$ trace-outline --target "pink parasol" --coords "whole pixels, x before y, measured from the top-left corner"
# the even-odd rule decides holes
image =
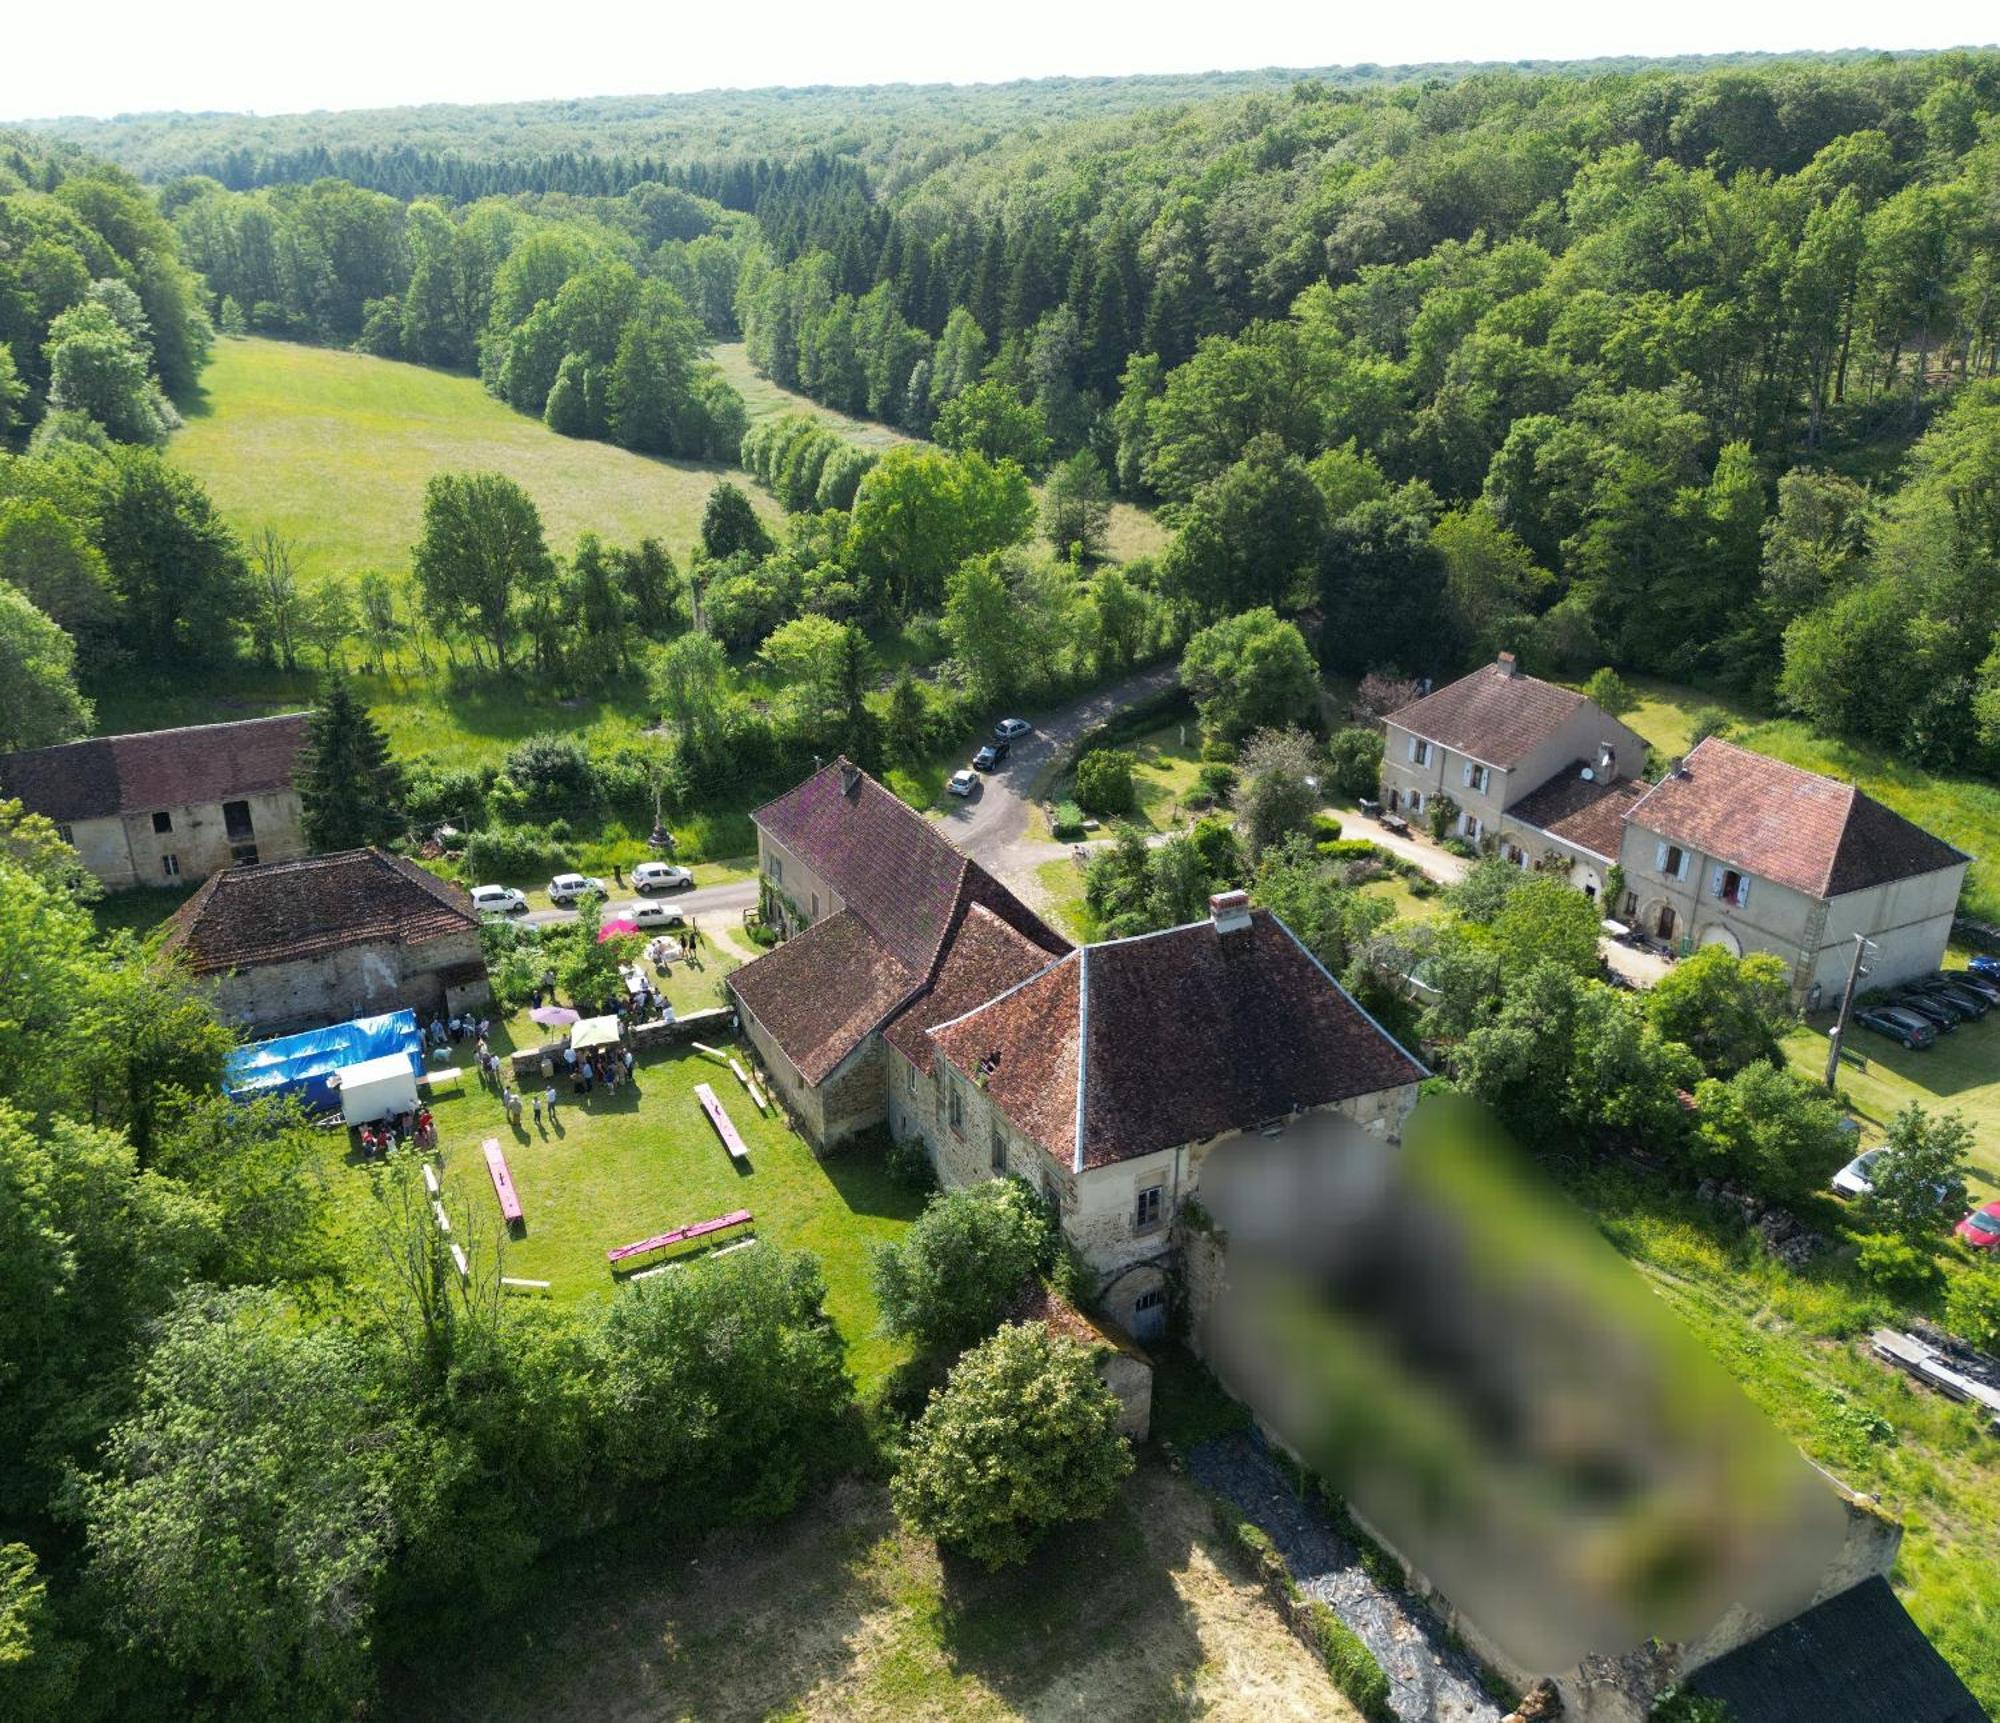
[[[579,1020],[579,1013],[573,1009],[549,1005],[533,1008],[529,1014],[532,1020],[545,1027],[570,1026]]]
[[[638,932],[637,924],[629,919],[615,918],[601,922],[598,939],[600,943],[611,937],[622,935],[634,934]]]

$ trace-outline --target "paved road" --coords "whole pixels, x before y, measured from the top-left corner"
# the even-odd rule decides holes
[[[984,775],[979,792],[965,800],[949,796],[941,824],[952,842],[997,876],[1010,880],[1053,854],[1062,853],[1062,846],[1025,842],[1031,801],[1038,782],[1069,743],[1122,709],[1170,687],[1178,676],[1177,666],[1170,664],[1144,671],[1036,720],[1033,733],[1014,742],[1007,760],[998,771]]]
[[[709,917],[731,921],[739,919],[742,911],[756,905],[758,894],[756,880],[750,879],[673,894],[659,894],[659,900],[669,902],[696,918]],[[518,920],[525,925],[542,926],[563,924],[575,920],[574,910],[550,908],[532,910]],[[642,895],[628,887],[621,890],[614,885],[609,903],[613,906],[640,899]]]

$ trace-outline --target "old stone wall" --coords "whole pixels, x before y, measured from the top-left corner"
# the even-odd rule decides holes
[[[425,1016],[446,1004],[440,972],[465,964],[483,964],[476,930],[467,930],[412,946],[386,942],[347,947],[326,955],[259,966],[210,979],[222,1019],[265,1036],[408,1007]]]

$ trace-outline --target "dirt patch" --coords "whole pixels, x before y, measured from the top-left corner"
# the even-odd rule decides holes
[[[486,1640],[475,1663],[423,1670],[394,1689],[393,1715],[507,1720],[824,1719],[1019,1719],[1108,1723],[1193,1715],[1239,1723],[1276,1719],[1356,1719],[1315,1658],[1293,1637],[1219,1535],[1206,1498],[1158,1465],[1144,1464],[1106,1520],[1056,1537],[1025,1568],[998,1575],[963,1570],[899,1528],[881,1488],[852,1481],[780,1526],[730,1534],[623,1580],[606,1563],[583,1585],[573,1571],[556,1576],[541,1604]]]

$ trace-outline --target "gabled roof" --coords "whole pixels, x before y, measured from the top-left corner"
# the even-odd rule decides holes
[[[1885,1579],[1877,1575],[1855,1585],[1693,1673],[1685,1684],[1696,1693],[1723,1701],[1734,1723],[1887,1723],[1985,1723],[1987,1713],[1906,1612]]]
[[[949,940],[933,983],[893,1017],[885,1032],[887,1040],[925,1072],[931,1071],[933,1050],[927,1030],[974,1009],[1048,967],[1057,954],[1043,948],[983,904],[971,903],[956,934]]]
[[[1967,856],[1848,784],[1709,737],[1688,753],[1679,772],[1661,779],[1627,812],[1629,822],[1672,842],[1816,898],[1829,898],[1965,863]]]
[[[921,985],[922,975],[902,962],[853,910],[844,909],[816,923],[734,973],[729,983],[737,998],[775,1040],[808,1084],[817,1084],[830,1074],[855,1046]]]
[[[184,955],[195,975],[209,974],[325,955],[344,948],[385,943],[415,945],[479,927],[467,893],[406,859],[373,849],[358,849],[297,861],[228,869],[215,874],[170,918],[164,948]]]
[[[292,784],[295,757],[307,736],[308,714],[294,713],[271,717],[90,739],[0,756],[0,796],[20,799],[29,810],[61,822],[224,801],[285,788]]]
[[[1258,909],[1242,929],[1222,934],[1207,920],[1159,933],[1084,948],[994,1001],[930,1032],[952,1065],[981,1081],[1001,1112],[1055,1157],[1079,1171],[1260,1124],[1293,1112],[1418,1081],[1426,1073],[1352,999],[1276,917]]]
[[[1496,768],[1512,768],[1562,727],[1587,701],[1584,695],[1497,664],[1487,665],[1387,716],[1386,722]]]
[[[812,868],[905,964],[922,975],[929,974],[959,908],[959,889],[969,862],[933,825],[859,768],[840,758],[753,813],[755,824]]]
[[[1608,862],[1616,862],[1620,852],[1625,815],[1647,788],[1643,782],[1582,777],[1589,764],[1579,759],[1508,809],[1507,818],[1536,828]]]
[[[866,774],[841,758],[752,815],[764,831],[816,872],[843,901],[842,909],[731,975],[729,984],[809,1084],[819,1082],[901,1005],[892,1041],[928,1070],[930,1057],[921,1029],[980,1002],[1070,950],[1070,945],[989,874],[958,851],[927,821]],[[834,923],[844,923],[834,934],[815,938]]]

